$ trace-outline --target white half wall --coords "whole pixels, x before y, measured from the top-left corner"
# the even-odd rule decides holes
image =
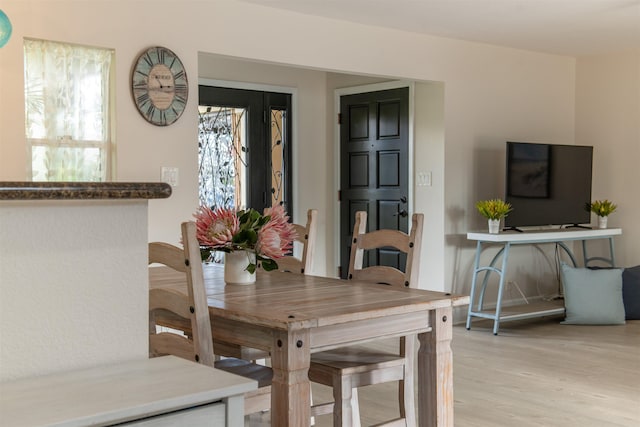
[[[0,382],[20,378],[127,360],[148,358],[147,201],[0,201]]]

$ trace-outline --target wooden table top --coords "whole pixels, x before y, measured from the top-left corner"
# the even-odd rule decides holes
[[[221,265],[204,264],[205,283],[210,311],[213,315],[278,329],[291,330],[319,327],[361,320],[427,310],[443,307],[468,304],[469,297],[419,289],[401,288],[330,278],[287,273],[258,271],[255,285],[225,285],[223,278],[223,269]],[[150,272],[150,286],[185,291],[183,276],[165,267],[151,267]]]

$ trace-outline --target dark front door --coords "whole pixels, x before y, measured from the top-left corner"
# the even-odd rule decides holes
[[[367,231],[382,229],[397,229],[408,233],[408,176],[409,88],[399,88],[388,90],[342,96],[340,101],[341,187],[341,221],[341,277],[346,278],[348,269],[351,240],[356,211],[362,210],[368,212],[368,222]],[[395,251],[383,249],[365,255],[365,265],[389,265],[404,268],[405,258]]]
[[[253,208],[261,212],[266,208],[280,203],[290,215],[292,206],[291,165],[291,94],[206,86],[200,85],[199,90],[200,198],[203,205],[242,208]]]

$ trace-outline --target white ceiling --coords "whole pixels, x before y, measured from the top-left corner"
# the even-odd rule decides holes
[[[576,56],[640,49],[640,0],[243,0],[251,3],[334,19],[398,29],[406,31],[556,54]]]

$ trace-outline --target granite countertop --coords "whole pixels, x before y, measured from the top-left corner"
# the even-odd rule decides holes
[[[171,194],[172,190],[170,185],[166,183],[134,182],[6,182],[0,181],[0,200],[75,200],[108,199],[157,199],[168,198]]]

